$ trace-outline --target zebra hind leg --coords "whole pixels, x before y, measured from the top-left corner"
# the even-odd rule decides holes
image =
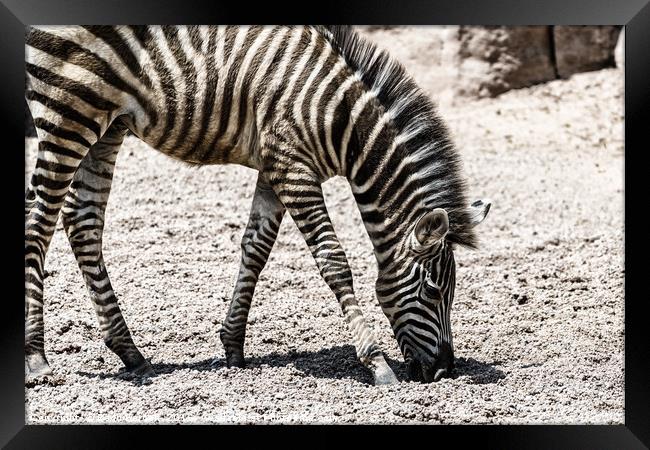
[[[58,220],[63,202],[69,190],[70,184],[82,160],[92,143],[81,137],[85,130],[76,122],[62,118],[54,122],[47,121],[44,117],[48,117],[47,111],[39,105],[35,105],[32,111],[39,134],[39,147],[36,164],[25,198],[25,369],[26,381],[32,381],[52,374],[45,352],[43,311],[44,275],[44,264],[47,251]]]
[[[241,242],[242,255],[240,269],[228,313],[223,323],[220,333],[220,338],[225,349],[227,366],[244,367],[244,359],[243,350],[245,338],[245,330],[249,311],[254,291],[259,275],[266,263],[275,241],[285,210],[270,186],[259,175],[248,224]]]
[[[107,272],[102,253],[102,240],[106,207],[110,192],[116,159],[127,129],[117,120],[109,128],[99,141],[91,147],[88,154],[82,162],[72,182],[70,190],[62,208],[63,222],[69,242],[83,276],[98,319],[101,335],[108,348],[121,359],[127,370],[138,375],[153,376],[154,371],[135,345],[120,309]]]

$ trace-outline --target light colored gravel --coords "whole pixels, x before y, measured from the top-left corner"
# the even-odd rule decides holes
[[[217,331],[226,312],[239,264],[239,241],[247,220],[256,172],[239,166],[187,167],[152,150],[134,138],[128,138],[118,160],[105,233],[105,259],[123,311],[138,346],[160,375],[144,383],[122,372],[120,360],[105,348],[81,277],[62,229],[57,230],[48,254],[45,302],[46,343],[49,360],[62,383],[25,389],[27,423],[294,423],[624,423],[623,105],[622,71],[609,69],[508,93],[496,99],[457,102],[440,108],[463,157],[472,197],[491,197],[494,206],[480,229],[482,245],[479,251],[458,250],[458,284],[452,319],[458,376],[431,385],[407,382],[385,387],[370,386],[371,376],[356,360],[343,317],[292,221],[286,218],[272,256],[258,284],[245,345],[248,369],[226,369]],[[353,271],[360,304],[398,376],[403,377],[402,357],[373,293],[376,270],[372,249],[346,182],[335,178],[324,185],[328,207]],[[33,168],[34,140],[26,140],[28,169]]]

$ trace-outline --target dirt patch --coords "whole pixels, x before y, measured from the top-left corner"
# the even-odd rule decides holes
[[[28,423],[258,423],[263,422],[430,423],[624,423],[623,80],[620,69],[607,69],[508,93],[496,98],[440,107],[462,155],[472,197],[491,197],[494,206],[480,230],[481,249],[457,251],[458,279],[452,322],[457,357],[455,378],[428,385],[408,382],[386,387],[370,386],[371,376],[357,361],[340,311],[291,219],[285,218],[276,246],[257,288],[246,340],[247,369],[227,369],[217,332],[227,310],[239,263],[239,247],[254,190],[255,172],[238,166],[186,167],[162,155],[129,136],[119,157],[107,217],[104,252],[108,270],[135,341],[160,375],[145,382],[122,372],[120,360],[103,345],[86,290],[62,229],[58,227],[48,254],[45,302],[46,348],[58,382],[26,388],[26,419]],[[351,263],[360,305],[399,378],[404,378],[401,354],[372,291],[376,274],[374,256],[348,185],[340,178],[325,183],[326,199],[335,227]],[[33,168],[34,139],[27,139],[27,169]]]

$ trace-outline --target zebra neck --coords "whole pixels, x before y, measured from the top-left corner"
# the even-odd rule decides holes
[[[465,203],[462,188],[462,182],[458,177],[453,163],[441,149],[448,146],[449,142],[443,139],[437,142],[427,143],[421,147],[408,146],[401,142],[399,130],[390,130],[391,124],[384,128],[390,131],[366,155],[361,152],[355,154],[354,162],[347,174],[349,182],[367,232],[372,243],[380,272],[392,272],[403,270],[405,261],[410,260],[409,238],[419,218],[436,207],[446,208],[453,222]]]
[[[402,269],[409,253],[408,244],[408,237],[412,230],[411,223],[415,223],[414,217],[420,217],[426,210],[424,204],[410,206],[410,209],[404,208],[394,208],[381,201],[383,197],[376,197],[371,202],[367,198],[368,191],[360,188],[354,181],[350,181],[351,188],[361,215],[367,233],[373,245],[375,255],[380,272],[394,272]]]

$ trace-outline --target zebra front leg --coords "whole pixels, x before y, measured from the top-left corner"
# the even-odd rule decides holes
[[[285,209],[270,186],[259,175],[248,223],[241,242],[241,248],[242,254],[240,268],[229,310],[221,328],[220,337],[225,350],[227,366],[244,367],[244,360],[243,351],[247,319],[255,287],[260,273],[264,267],[275,242]]]
[[[317,264],[322,277],[336,296],[352,334],[357,356],[363,365],[370,369],[373,375],[375,385],[398,383],[398,381],[392,370],[388,365],[377,343],[373,333],[367,324],[358,305],[354,292],[352,274],[345,254],[338,240],[328,214],[320,184],[315,174],[308,172],[287,174],[285,169],[275,173],[272,185],[281,201],[285,206],[303,235]]]
[[[125,127],[115,121],[98,142],[91,147],[76,173],[62,209],[63,223],[72,249],[83,276],[98,319],[101,335],[108,348],[118,356],[130,372],[140,375],[154,375],[153,370],[135,345],[121,312],[105,266],[102,250],[102,240],[106,207],[110,192],[116,159],[126,131]]]

